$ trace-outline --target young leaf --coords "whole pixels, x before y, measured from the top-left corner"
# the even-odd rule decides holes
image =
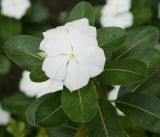
[[[57,92],[55,93],[51,93],[41,97],[33,102],[28,108],[26,112],[27,119],[28,123],[34,126],[37,126],[47,128],[55,127],[60,125],[64,123],[67,119],[67,118],[62,109],[61,100],[61,92]]]
[[[153,47],[154,46],[155,46],[158,41],[159,37],[159,32],[156,28],[152,27],[138,27],[140,28],[133,29],[128,32],[128,36],[126,42],[125,41],[124,46],[117,51],[114,56],[116,60],[124,57],[135,58],[139,59],[143,59]]]
[[[122,29],[117,27],[107,27],[109,28],[104,28],[98,29],[97,33],[97,37],[99,45],[105,52],[113,52],[122,46],[122,45],[125,41],[127,36],[127,32],[126,34],[125,30]]]
[[[89,85],[83,88],[73,92],[72,93],[66,89],[63,90],[61,99],[62,103],[63,109],[66,114],[72,121],[80,123],[85,123],[93,119],[95,116],[98,110],[98,99],[96,93],[90,83]]]
[[[121,60],[111,61],[107,63],[104,72],[99,76],[100,80],[101,80],[108,84],[115,85],[123,85],[132,84],[140,81],[144,78],[146,77],[147,73],[148,70],[146,65],[142,62],[138,60],[132,59],[119,59]]]
[[[81,2],[79,3],[74,7],[69,15],[68,20],[67,18],[67,22],[69,22],[83,18],[87,18],[89,20],[90,24],[90,25],[94,25],[95,21],[95,16],[94,9],[90,3],[83,1],[85,2]]]
[[[119,120],[115,109],[108,101],[104,100],[100,100],[99,103],[99,111],[96,117],[89,123],[88,124],[89,132],[89,136],[92,137],[124,137],[123,132],[123,130],[120,124],[120,122]]]
[[[135,93],[130,93],[120,97],[119,99],[115,101],[115,102],[119,109],[123,112],[131,119],[140,126],[147,130],[158,133],[160,133],[160,101],[158,98],[151,96],[150,96],[146,94],[139,93],[133,92]]]
[[[85,125],[81,125],[77,131],[74,137],[86,137],[87,135],[87,129]]]
[[[38,38],[33,36],[25,35],[18,35],[20,36],[16,36],[8,40],[4,45],[4,49],[9,58],[13,60],[17,65],[23,69],[30,71],[32,71],[33,68],[40,64],[42,64],[42,60],[43,61],[37,54],[39,51],[39,47],[41,40]]]

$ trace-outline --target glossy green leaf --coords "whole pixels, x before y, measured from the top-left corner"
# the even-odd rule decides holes
[[[39,47],[41,40],[38,38],[33,36],[25,35],[18,35],[20,36],[16,36],[8,40],[4,45],[4,49],[9,58],[13,60],[17,65],[23,69],[30,71],[32,71],[33,68],[40,64],[42,64],[42,60],[43,61],[37,54],[39,51]]]
[[[115,102],[119,109],[123,112],[132,120],[140,126],[147,130],[154,132],[160,133],[160,101],[158,98],[151,96],[150,96],[146,94],[139,93],[133,92],[135,93],[130,93],[120,97],[119,99],[115,101]]]
[[[21,93],[16,93],[18,94],[15,94],[7,98],[2,101],[2,107],[9,112],[14,114],[18,114],[23,115],[25,113],[25,109],[29,106],[33,99],[31,98],[26,97],[25,95]]]
[[[11,64],[9,60],[4,56],[1,56],[0,54],[0,75],[3,75],[9,72],[10,68],[11,68]]]
[[[48,78],[45,73],[42,69],[42,64],[38,65],[37,67],[33,68],[33,69],[30,74],[30,79],[34,82],[43,82],[48,80]]]
[[[94,25],[95,21],[95,16],[94,9],[90,3],[83,1],[85,2],[81,2],[76,5],[72,10],[70,13],[68,18],[67,21],[68,22],[76,20],[83,18],[87,18],[89,21],[90,25]]]
[[[89,137],[124,137],[123,130],[122,128],[119,120],[115,109],[108,101],[104,100],[100,100],[99,105],[99,110],[97,115],[89,124],[88,122],[89,133]]]
[[[142,62],[138,60],[132,59],[119,59],[121,60],[111,61],[107,63],[104,71],[99,77],[101,80],[108,84],[115,85],[124,85],[136,83],[140,81],[147,76],[147,72],[148,70],[146,65]]]
[[[159,32],[156,28],[152,27],[138,27],[140,28],[133,29],[128,31],[128,36],[126,42],[125,41],[124,46],[117,51],[114,56],[116,58],[114,59],[119,59],[125,57],[141,59],[142,60],[150,51],[153,47],[154,46],[155,46],[158,41],[159,37]]]
[[[95,116],[98,110],[98,99],[95,91],[91,85],[90,83],[89,85],[76,91],[72,92],[71,92],[65,88],[62,93],[62,97],[61,98],[63,109],[66,114],[72,121],[80,123],[85,123],[93,119]]]
[[[67,119],[67,118],[62,109],[61,100],[61,92],[57,92],[55,93],[51,93],[43,96],[34,101],[27,109],[26,114],[27,119],[28,123],[34,126],[37,126],[46,128],[50,128],[58,126],[64,123]]]
[[[117,27],[109,27],[107,28],[102,28],[98,29],[97,33],[97,37],[99,45],[105,52],[113,52],[122,46],[122,45],[125,41],[127,36],[127,32],[126,34],[125,30],[122,29]]]
[[[154,49],[144,58],[144,62],[149,66],[149,68],[159,69],[160,67],[160,50],[156,49]]]
[[[160,70],[156,70],[158,71],[155,71],[148,75],[148,76],[142,83],[134,85],[128,86],[121,86],[118,96],[121,96],[130,92],[139,92],[144,93],[155,96],[160,97]]]

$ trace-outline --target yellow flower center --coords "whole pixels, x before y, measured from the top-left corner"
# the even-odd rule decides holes
[[[72,52],[68,54],[69,60],[73,60],[76,59],[76,55],[75,52]]]

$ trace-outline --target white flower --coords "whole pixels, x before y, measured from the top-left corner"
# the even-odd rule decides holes
[[[120,86],[115,86],[113,90],[111,91],[110,92],[108,96],[108,100],[112,101],[117,99],[118,94]],[[124,113],[122,112],[118,109],[116,109],[118,114],[118,115],[123,116],[124,116]],[[111,104],[115,106],[115,103],[113,103]]]
[[[88,84],[90,78],[94,77],[100,74],[104,69],[105,62],[105,58],[104,51],[100,48],[98,46],[96,28],[91,26],[89,26],[89,21],[85,18],[83,19],[82,19],[67,23],[66,25],[58,27],[54,29],[48,30],[47,32],[43,33],[44,37],[43,41],[41,42],[40,47],[41,50],[46,52],[47,56],[44,61],[43,64],[43,70],[49,78],[50,78],[57,81],[63,81],[64,85],[71,91],[73,91],[81,88]]]
[[[27,10],[31,5],[29,0],[1,0],[1,13],[5,16],[17,19],[19,20],[20,19],[24,16]]]
[[[11,118],[10,113],[4,110],[1,106],[0,104],[0,125],[4,126],[8,124],[9,123]]]
[[[102,26],[106,27],[115,26],[125,28],[129,27],[133,25],[133,16],[131,12],[129,11],[131,7],[131,0],[108,0],[107,4],[103,7],[101,14],[101,18],[100,23],[101,21]]]
[[[35,97],[33,96],[39,97],[48,93],[49,93],[61,90],[63,89],[63,84],[60,82],[58,82],[51,80],[50,79],[44,82],[39,83],[33,82],[31,81],[29,76],[30,74],[30,72],[24,71],[22,77],[21,81],[20,82],[20,90],[26,94],[26,95],[30,97]]]

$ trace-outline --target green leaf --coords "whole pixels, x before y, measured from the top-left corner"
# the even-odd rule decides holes
[[[132,12],[134,17],[134,24],[137,25],[141,25],[150,21],[151,20],[153,15],[152,10],[151,8],[146,6],[147,7],[140,6],[135,8],[134,8]],[[142,12],[139,12],[140,11]]]
[[[154,49],[144,58],[144,62],[149,66],[149,68],[159,69],[160,67],[160,50],[156,49]]]
[[[47,128],[55,127],[60,125],[64,123],[67,119],[67,118],[62,109],[61,100],[61,92],[57,92],[55,93],[51,93],[41,97],[34,101],[28,108],[26,112],[27,119],[28,123],[34,126],[37,126]]]
[[[30,74],[30,79],[34,82],[43,82],[48,80],[48,78],[45,73],[46,72],[42,71],[42,64],[38,65],[37,67],[33,68],[33,69]]]
[[[142,60],[150,51],[153,47],[154,46],[155,46],[158,41],[159,37],[159,33],[158,29],[157,29],[153,27],[140,27],[135,29],[133,29],[128,31],[128,36],[126,42],[125,42],[123,47],[118,50],[115,54],[114,57],[116,60],[121,58],[126,57],[140,59]]]
[[[11,68],[11,64],[9,60],[4,56],[1,56],[0,54],[0,75],[3,75],[9,72],[10,68]]]
[[[21,115],[25,113],[25,109],[29,106],[33,99],[31,98],[26,97],[25,95],[21,93],[16,93],[18,94],[15,94],[7,98],[2,101],[2,106],[3,108],[11,113],[15,114],[19,114]]]
[[[70,125],[64,125],[50,129],[48,129],[48,133],[49,137],[73,137],[75,134],[77,129],[74,127]]]
[[[98,110],[98,101],[97,97],[96,92],[91,85],[90,83],[89,85],[83,88],[78,90],[71,93],[70,91],[65,88],[62,93],[62,97],[61,98],[63,109],[66,114],[72,121],[80,123],[85,123],[93,119],[95,116]]]
[[[89,21],[90,25],[94,25],[95,21],[95,16],[94,9],[90,3],[83,1],[85,2],[81,2],[76,5],[72,10],[69,15],[68,20],[67,18],[67,22],[69,22],[80,19],[85,18],[87,18]]]
[[[126,129],[124,130],[129,129],[138,129],[144,131],[143,129],[138,126],[135,122],[131,120],[126,116],[122,116],[120,117],[119,117],[121,125],[122,125],[123,129]]]
[[[140,131],[136,129],[127,129],[126,133],[125,134],[126,136],[124,137],[148,137],[145,133],[145,132]]]
[[[117,27],[109,27],[107,28],[102,28],[98,29],[97,33],[97,37],[99,45],[105,52],[113,52],[122,46],[122,45],[125,41],[127,36],[127,32],[126,34],[125,30],[122,29]]]
[[[0,16],[0,37],[5,40],[6,39],[7,39],[13,36],[20,34],[22,30],[22,26],[21,22],[13,19],[7,18]]]
[[[135,85],[129,86],[121,86],[118,96],[121,96],[130,92],[139,92],[144,93],[155,96],[160,97],[160,70],[155,70],[157,71],[154,71],[146,77],[146,79],[140,83]]]
[[[115,102],[119,109],[123,112],[132,120],[140,126],[147,130],[158,133],[160,133],[160,101],[158,98],[151,96],[150,96],[146,94],[139,93],[133,92],[135,93],[130,93],[120,97],[119,99],[115,101]]]
[[[140,81],[147,76],[147,72],[148,70],[146,65],[142,62],[138,60],[132,59],[121,59],[119,60],[111,61],[107,63],[104,72],[99,76],[100,80],[101,80],[108,84],[115,85],[124,85],[136,83]]]
[[[96,117],[89,123],[88,124],[89,132],[89,136],[92,137],[124,137],[123,132],[123,130],[120,124],[120,122],[119,120],[115,109],[108,101],[104,100],[100,100],[99,103],[99,111]]]
[[[39,47],[41,40],[38,38],[33,36],[25,35],[18,35],[20,36],[16,36],[8,40],[4,45],[4,49],[9,58],[13,60],[17,65],[23,69],[30,71],[34,68],[40,64],[42,64],[42,60],[43,61],[37,54],[39,51]]]

